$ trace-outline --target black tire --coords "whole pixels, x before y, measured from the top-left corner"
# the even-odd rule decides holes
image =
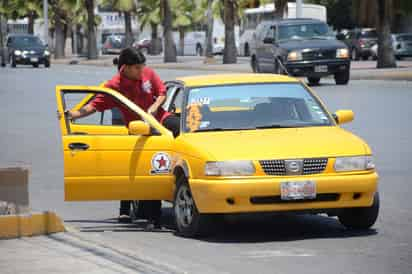
[[[189,237],[204,236],[211,232],[207,230],[212,228],[213,219],[213,215],[207,214],[200,214],[197,209],[195,202],[191,193],[189,185],[186,178],[184,176],[180,176],[177,180],[176,185],[176,191],[174,196],[173,209],[175,218],[176,230],[177,234],[184,237]]]
[[[45,67],[48,68],[50,67],[50,61],[46,61],[45,63]]]
[[[256,56],[252,56],[251,61],[251,66],[254,73],[259,73],[261,72],[258,61]]]
[[[366,61],[369,60],[369,55],[364,55],[363,57],[362,55],[362,60]]]
[[[319,85],[320,79],[320,77],[308,77],[307,79],[309,83],[310,86],[314,86]]]
[[[359,54],[357,49],[355,48],[354,47],[351,51],[351,59],[357,61],[359,60]]]
[[[336,85],[347,85],[349,81],[350,77],[350,71],[349,69],[342,72],[336,73],[334,76]]]
[[[401,61],[403,58],[400,56],[395,56],[396,60]]]
[[[246,42],[244,49],[244,56],[246,57],[250,56],[250,51],[249,46]]]
[[[32,65],[34,68],[38,68],[39,67],[39,63],[34,63]]]
[[[377,191],[374,196],[374,200],[372,206],[368,207],[351,208],[343,209],[342,213],[337,216],[339,220],[346,228],[351,229],[368,229],[374,225],[376,221],[379,214],[379,204],[380,206],[379,194]]]

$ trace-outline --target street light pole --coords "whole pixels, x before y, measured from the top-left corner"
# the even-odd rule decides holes
[[[302,4],[303,0],[296,0],[296,18],[302,18]]]
[[[44,40],[45,44],[48,44],[48,0],[43,0],[43,8],[44,26]]]

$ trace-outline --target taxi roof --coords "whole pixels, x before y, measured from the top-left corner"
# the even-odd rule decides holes
[[[210,86],[222,85],[241,84],[269,83],[284,83],[286,82],[295,83],[300,81],[298,79],[283,75],[269,74],[242,73],[241,73],[236,74],[224,74],[208,75],[190,76],[177,78],[177,80],[183,82],[187,87]]]

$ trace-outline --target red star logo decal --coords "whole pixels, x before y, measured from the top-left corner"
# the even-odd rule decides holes
[[[157,161],[159,165],[159,169],[163,167],[166,167],[166,164],[167,162],[163,157],[162,155],[161,158],[159,160],[155,160]]]

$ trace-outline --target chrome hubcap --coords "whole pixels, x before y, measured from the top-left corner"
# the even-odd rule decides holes
[[[175,203],[176,203],[175,207],[175,211],[177,222],[178,220],[179,224],[185,227],[190,226],[193,220],[194,204],[192,196],[188,187],[186,186],[181,186],[177,194]]]

